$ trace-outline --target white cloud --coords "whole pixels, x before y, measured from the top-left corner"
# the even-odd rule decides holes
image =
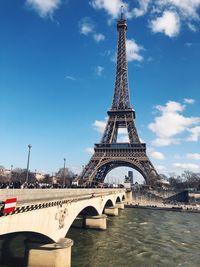
[[[185,156],[189,159],[194,160],[200,160],[200,154],[198,153],[189,153]]]
[[[119,135],[120,134],[127,134],[127,128],[118,128]]]
[[[26,0],[26,6],[36,11],[39,15],[39,16],[44,17],[49,16],[51,17],[56,9],[58,9],[61,3],[61,0]]]
[[[158,172],[161,172],[166,171],[166,167],[162,165],[156,165],[155,167]]]
[[[98,76],[102,76],[102,75],[104,68],[101,66],[97,66],[96,69],[96,73]]]
[[[85,152],[90,155],[92,155],[94,152],[94,148],[89,147],[85,149]]]
[[[194,32],[197,32],[197,29],[195,25],[189,22],[188,21],[187,25],[190,30]]]
[[[188,42],[187,43],[186,41],[185,46],[190,47],[192,46],[192,43]]]
[[[168,36],[171,37],[177,36],[180,30],[180,21],[179,17],[176,12],[170,11],[164,11],[163,15],[162,16],[155,19],[156,20],[151,21],[150,26],[152,30],[155,33],[159,33],[157,32],[163,33]]]
[[[77,80],[72,76],[66,75],[65,78],[66,79],[73,81]]]
[[[198,9],[200,6],[200,0],[158,0],[158,5],[159,3],[161,7],[162,6],[172,8],[176,8],[181,15],[186,18],[192,19],[198,19],[199,15],[198,14]]]
[[[125,11],[127,10],[128,6],[128,5],[121,0],[91,0],[90,3],[93,8],[98,9],[103,9],[113,18],[117,18],[120,13],[121,7],[122,6],[123,6]]]
[[[151,157],[158,160],[164,160],[165,158],[164,154],[160,152],[154,151],[151,153]]]
[[[93,36],[96,42],[99,42],[105,40],[105,36],[103,34],[99,33],[95,33]]]
[[[162,12],[162,11],[167,9],[170,10],[174,10],[179,13],[179,15],[183,17],[185,19],[190,19],[188,20],[194,19],[198,20],[199,16],[198,14],[198,10],[200,6],[200,0],[153,0],[155,1],[147,0],[137,0],[139,3],[144,14],[148,11],[148,7],[151,8],[151,12],[158,13]]]
[[[141,143],[145,143],[145,141],[141,138],[139,137]]]
[[[157,9],[157,11],[159,15],[164,11],[165,12],[174,12],[175,15],[176,13],[177,26],[175,31],[173,36],[177,35],[180,29],[181,25],[181,24],[185,23],[191,31],[195,32],[197,31],[197,27],[194,23],[199,21],[199,16],[198,11],[200,7],[200,0],[155,0],[152,4],[152,9]],[[168,36],[172,37],[169,35],[168,35]]]
[[[118,137],[117,142],[122,143],[129,143],[130,142],[129,139],[128,134],[124,134],[120,135],[119,133]]]
[[[125,143],[129,142],[128,131],[127,133],[127,128],[119,128],[118,131],[117,142],[124,143]],[[103,134],[106,127],[107,119],[106,117],[105,120],[95,120],[95,122],[93,124],[94,129],[98,132],[102,134]]]
[[[143,61],[143,57],[140,54],[141,50],[143,50],[143,48],[136,43],[135,40],[131,39],[132,40],[127,39],[126,43],[126,47],[127,59],[129,61]]]
[[[79,23],[80,29],[81,34],[86,35],[87,35],[93,32],[94,28],[94,26],[90,19],[88,18],[83,18],[81,22]]]
[[[82,18],[82,19],[79,23],[80,33],[87,36],[93,36],[93,39],[97,42],[103,41],[105,40],[105,36],[101,33],[97,33],[95,30],[95,26],[93,22],[89,17],[84,17],[86,18]]]
[[[94,129],[100,133],[102,134],[102,132],[103,134],[106,126],[106,120],[102,121],[98,120],[95,120],[95,122],[93,124]]]
[[[144,13],[145,15],[147,11],[151,0],[139,0],[138,3],[139,4],[139,8],[134,8],[132,12],[133,16],[135,17],[139,17],[144,15]]]
[[[200,166],[196,164],[188,163],[174,163],[173,165],[176,169],[181,170],[197,171],[198,171],[200,170]]]
[[[129,138],[127,128],[118,128],[118,131],[117,142],[122,143],[129,143]]]
[[[200,137],[200,126],[198,126],[188,129],[188,131],[190,134],[190,135],[187,139],[188,141],[197,142]]]
[[[180,139],[176,138],[163,137],[161,138],[157,138],[154,140],[152,142],[153,145],[158,147],[161,146],[168,146],[174,144],[178,144],[180,143]]]
[[[189,104],[194,104],[196,102],[194,101],[196,100],[192,99],[185,98],[184,101],[184,103]]]
[[[170,37],[177,36],[180,30],[182,24],[184,24],[192,31],[197,31],[197,26],[194,24],[199,21],[200,17],[198,11],[200,7],[200,0],[139,0],[131,1],[134,2],[134,8],[131,7],[132,3],[129,4],[125,3],[121,0],[91,0],[90,2],[91,6],[97,10],[101,9],[105,11],[111,19],[115,19],[119,17],[120,11],[122,5],[124,6],[124,10],[125,16],[129,19],[140,17],[149,14],[149,18],[151,27],[154,33],[160,32]]]
[[[161,106],[159,105],[155,107],[161,114],[160,116],[155,117],[154,122],[150,123],[148,126],[149,129],[156,134],[157,138],[152,142],[156,146],[167,146],[171,144],[176,144],[180,142],[180,138],[176,136],[179,135],[188,131],[190,131],[191,135],[190,138],[197,139],[200,134],[200,127],[190,128],[188,128],[196,124],[200,123],[200,118],[198,117],[185,117],[181,114],[180,113],[184,111],[185,107],[185,106],[177,102],[173,101],[168,101],[165,106]]]

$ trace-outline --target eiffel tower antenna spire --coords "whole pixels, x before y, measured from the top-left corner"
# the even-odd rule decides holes
[[[117,59],[116,73],[115,84],[114,93],[112,105],[112,110],[117,110],[123,106],[123,109],[131,109],[130,99],[129,95],[128,76],[128,68],[126,54],[126,37],[127,25],[126,20],[124,17],[124,8],[122,5],[121,10],[121,15],[119,21],[118,19],[117,28],[119,36],[118,38]],[[124,96],[123,100],[119,97],[123,95]],[[123,101],[124,103],[121,102]]]
[[[121,9],[121,20],[124,19],[124,6],[122,4]]]
[[[126,53],[126,39],[127,23],[124,14],[124,9],[122,5],[121,10],[121,15],[117,23],[118,37],[117,59],[114,92],[111,109],[107,112],[108,116],[108,120],[100,144],[95,144],[94,153],[90,160],[81,173],[80,178],[83,183],[96,183],[103,182],[108,172],[117,167],[122,166],[132,167],[133,168],[142,174],[147,184],[155,184],[159,177],[153,165],[146,154],[146,144],[141,142],[139,138],[135,124],[135,111],[132,109],[130,101],[128,81],[128,67]],[[120,128],[127,128],[128,140],[124,143],[118,141],[118,132]]]

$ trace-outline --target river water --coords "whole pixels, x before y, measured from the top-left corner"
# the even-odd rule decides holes
[[[149,267],[163,266],[168,267],[200,267],[200,214],[194,214],[182,212],[165,211],[138,209],[129,208],[121,211],[119,217],[108,217],[107,230],[103,231],[80,229],[72,227],[66,236],[74,240],[74,245],[72,248],[72,267]]]
[[[107,231],[78,228],[76,223],[67,234],[68,237],[74,240],[74,245],[72,248],[72,267],[165,267],[200,267],[200,214],[170,211],[151,210],[129,208],[120,211],[120,215],[116,217],[108,217],[107,222]],[[24,240],[29,237],[32,241],[32,236],[21,235],[15,235],[0,237],[0,267],[24,267],[24,262],[23,258],[24,252]]]

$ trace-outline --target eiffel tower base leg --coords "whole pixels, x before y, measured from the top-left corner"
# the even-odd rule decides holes
[[[93,229],[106,230],[107,228],[107,216],[103,214],[102,215],[94,216],[87,216],[83,218],[83,227]]]
[[[111,216],[118,216],[118,208],[116,207],[108,207],[110,208],[105,208],[104,210],[104,214]]]
[[[127,191],[125,194],[125,202],[128,204],[132,204],[133,200],[132,191]]]

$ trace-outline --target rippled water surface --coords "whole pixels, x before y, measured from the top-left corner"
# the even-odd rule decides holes
[[[148,267],[165,266],[169,267],[173,266],[196,267],[200,267],[200,214],[183,213],[179,212],[160,211],[139,209],[125,209],[120,212],[120,216],[116,217],[109,217],[108,220],[107,230],[103,231],[80,229],[72,227],[67,236],[74,240],[74,245],[72,249],[72,267],[135,267]]]

